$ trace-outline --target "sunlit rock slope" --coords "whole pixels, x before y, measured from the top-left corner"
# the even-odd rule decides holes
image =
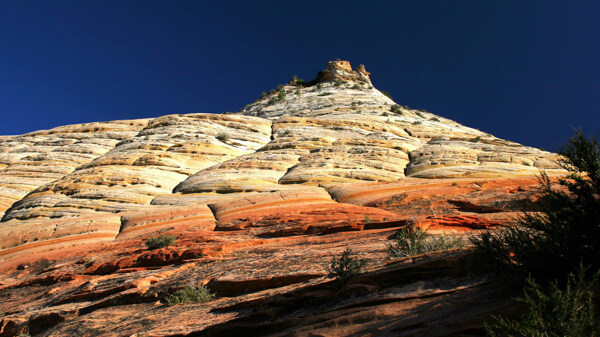
[[[555,154],[504,140],[437,115],[400,105],[374,87],[364,65],[353,69],[347,61],[333,61],[309,83],[296,79],[262,96],[236,113],[168,115],[152,119],[78,124],[0,139],[0,336],[15,336],[22,333],[44,336],[173,336],[292,335],[296,336],[375,335],[436,336],[477,334],[490,314],[513,310],[512,303],[489,296],[493,292],[486,280],[467,274],[462,266],[468,262],[468,248],[396,261],[387,259],[386,246],[399,228],[414,224],[435,233],[467,237],[477,230],[513,224],[520,211],[536,210],[537,173],[542,169],[551,175],[564,173],[557,165]],[[366,272],[341,289],[327,276],[327,265],[348,246],[367,261]],[[166,306],[165,297],[188,284],[203,284],[218,295],[207,303]],[[175,236],[174,245],[149,251],[143,241],[160,233]]]

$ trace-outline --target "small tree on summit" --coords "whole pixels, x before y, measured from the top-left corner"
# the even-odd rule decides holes
[[[278,101],[282,101],[285,100],[286,96],[286,94],[284,90],[283,89],[279,91],[277,99]]]

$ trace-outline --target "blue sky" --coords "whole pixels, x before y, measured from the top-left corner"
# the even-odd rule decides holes
[[[260,1],[104,1],[5,1],[0,4],[0,134],[18,134],[72,123],[151,117],[179,113],[236,111],[265,91],[289,80],[295,74],[308,80],[325,67],[327,60],[347,59],[354,65],[365,64],[377,89],[389,91],[399,104],[423,109],[513,141],[553,150],[573,133],[571,127],[581,127],[590,135],[599,136],[600,129],[600,1],[437,1],[341,2],[305,1],[300,2]]]

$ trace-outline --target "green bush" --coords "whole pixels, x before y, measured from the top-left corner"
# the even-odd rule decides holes
[[[423,123],[420,121],[415,121],[411,124],[415,125],[419,125]]]
[[[395,104],[391,106],[390,111],[397,114],[402,114],[401,106],[397,104]]]
[[[307,83],[304,79],[298,78],[298,76],[297,75],[293,75],[291,83],[295,84],[297,86],[306,86],[307,84]]]
[[[328,277],[335,278],[339,281],[341,285],[345,284],[350,278],[356,275],[361,273],[362,269],[366,263],[366,260],[358,259],[352,257],[352,250],[347,247],[339,258],[332,258],[330,265],[328,268]]]
[[[285,101],[286,95],[284,90],[280,90],[278,94],[277,99],[279,101],[283,101],[284,99]]]
[[[300,89],[297,89],[295,93],[297,96],[301,96],[301,92]]]
[[[430,118],[431,121],[440,122],[440,119],[437,117],[434,117]]]
[[[320,83],[319,82],[316,86],[318,90],[322,89],[322,84]]]
[[[161,248],[172,245],[175,241],[175,237],[171,235],[165,234],[161,234],[163,235],[148,238],[145,243],[148,248],[152,250]]]
[[[548,176],[543,171],[540,177],[541,188],[538,194],[538,213],[524,213],[519,220],[519,226],[508,227],[496,232],[487,231],[471,239],[489,271],[503,279],[503,284],[510,283],[522,285],[529,274],[539,282],[546,283],[558,277],[563,279],[581,264],[593,270],[600,270],[600,148],[596,140],[588,140],[579,130],[559,152],[563,157],[558,163],[571,173],[567,176],[558,179],[558,187],[554,185]]]
[[[359,84],[355,84],[350,88],[353,89],[358,89],[356,90],[361,89],[361,86]]]
[[[545,289],[536,283],[532,278],[527,278],[524,297],[516,299],[527,305],[527,310],[518,321],[499,317],[495,317],[495,323],[486,326],[486,330],[491,337],[507,336],[562,336],[566,337],[593,336],[600,336],[600,326],[594,321],[593,288],[598,278],[597,272],[590,282],[586,280],[584,268],[580,267],[579,271],[575,274],[569,274],[566,285],[565,290],[561,290],[556,280]]]
[[[322,93],[317,96],[325,96],[332,95],[332,93],[330,92],[324,92],[326,93]]]
[[[400,230],[397,234],[392,243],[387,244],[388,253],[390,258],[404,258],[429,252],[445,250],[456,248],[464,247],[464,243],[461,238],[457,237],[435,236],[430,235],[423,229],[411,225]]]
[[[177,291],[165,298],[167,302],[170,305],[189,303],[194,303],[205,302],[211,300],[215,296],[207,287],[203,286],[189,285],[184,288]]]
[[[222,142],[225,142],[229,140],[229,137],[227,133],[219,133],[218,135],[217,133],[216,139]]]
[[[260,96],[260,98],[263,98],[267,96],[267,93],[266,92],[262,92]]]

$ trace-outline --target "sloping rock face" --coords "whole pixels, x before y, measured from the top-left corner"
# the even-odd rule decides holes
[[[364,65],[353,69],[347,61],[334,61],[309,85],[295,80],[249,104],[237,113],[170,115],[152,119],[71,125],[19,136],[0,137],[0,292],[0,336],[14,336],[24,333],[42,336],[173,336],[290,335],[298,336],[373,335],[425,336],[477,335],[490,315],[518,310],[513,303],[493,297],[493,287],[485,279],[465,271],[470,262],[469,248],[429,254],[402,260],[389,260],[386,247],[399,229],[412,224],[433,233],[467,238],[482,229],[514,224],[518,213],[536,209],[538,182],[534,175],[541,169],[552,175],[565,173],[555,164],[557,155],[508,141],[433,114],[401,106],[374,88]],[[328,277],[327,267],[347,246],[367,262],[366,272],[342,287]],[[189,284],[206,285],[217,296],[206,303],[166,306],[166,297]],[[143,242],[160,234],[174,236],[173,245],[150,251]]]
[[[52,218],[102,212],[116,212],[149,204],[155,196],[165,193],[170,193],[178,183],[199,170],[245,153],[253,152],[268,142],[270,138],[270,121],[244,116],[193,114],[164,116],[153,120],[142,130],[133,137],[123,141],[110,151],[88,163],[81,165],[73,172],[40,187],[13,205],[8,213],[4,216],[4,220],[44,217]]]
[[[26,195],[37,188],[60,179],[81,166],[89,163],[113,149],[118,143],[132,138],[148,124],[149,120],[132,120],[130,121],[117,121],[101,123],[89,123],[59,127],[45,131],[39,131],[19,136],[0,138],[0,215],[4,213],[11,205],[20,200]]]

